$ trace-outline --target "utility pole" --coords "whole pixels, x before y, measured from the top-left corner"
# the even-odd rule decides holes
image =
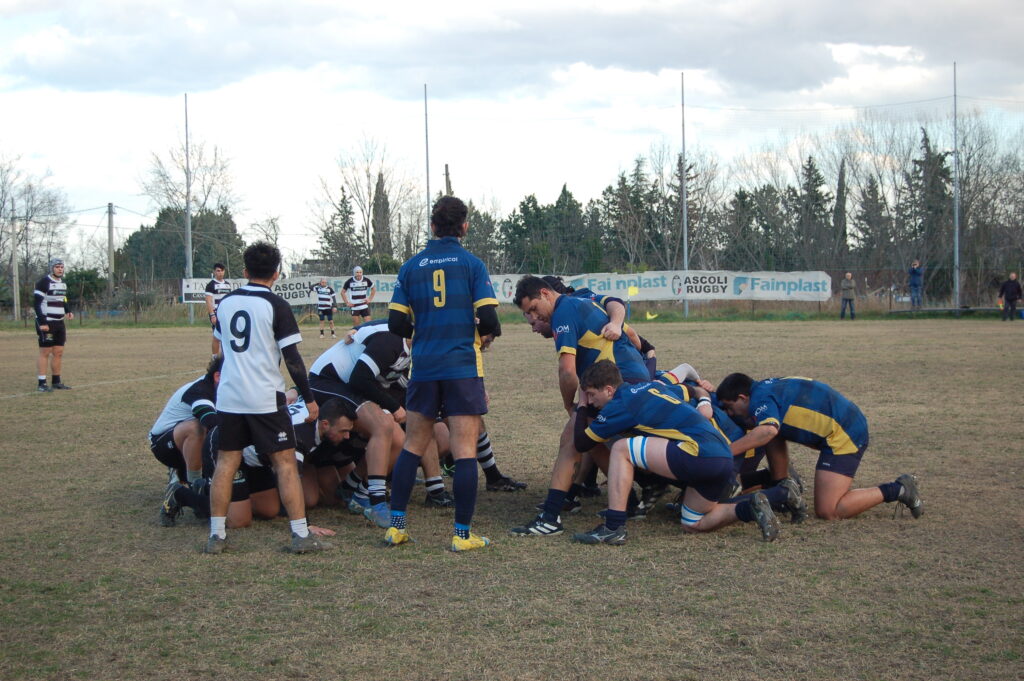
[[[17,257],[17,225],[15,213],[15,204],[13,196],[11,197],[12,235],[11,268],[12,274],[13,313],[15,322],[21,320],[20,294],[20,286]]]
[[[185,106],[185,147],[186,169],[186,192],[185,219],[186,279],[192,280],[193,276],[193,262],[191,216],[191,183],[190,160],[187,96],[187,92],[184,96]],[[194,305],[187,303],[190,325],[194,323]]]
[[[448,164],[445,162],[445,189],[446,187],[445,196],[452,196],[453,194],[451,184]]]
[[[960,198],[960,184],[958,134],[957,107],[957,77],[956,62],[953,62],[953,116],[954,150],[953,215],[954,229],[953,252],[954,262],[954,306],[957,310],[956,315],[960,315],[961,293],[960,248],[959,243],[960,233],[959,208]]]
[[[682,167],[681,188],[682,206],[681,214],[683,234],[683,260],[684,280],[688,273],[689,265],[688,220],[687,191],[686,144],[685,111],[685,74],[681,71],[681,114],[682,142],[681,163]],[[684,298],[684,318],[689,318],[689,300],[687,294]]]
[[[108,307],[110,306],[113,296],[115,272],[114,249],[114,234],[113,219],[114,211],[112,202],[108,202],[107,207],[108,229],[108,282],[107,286],[108,298]]]
[[[429,128],[428,119],[427,96],[427,84],[424,84],[424,111],[425,133],[425,168],[426,172],[425,176],[426,182],[426,209],[428,225],[428,235],[429,233],[429,227],[431,208],[429,156]]]

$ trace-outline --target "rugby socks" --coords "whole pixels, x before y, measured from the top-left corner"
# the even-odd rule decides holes
[[[442,475],[434,477],[426,478],[424,482],[425,488],[428,495],[436,495],[445,491],[445,488]]]
[[[753,522],[756,520],[749,497],[736,504],[735,511],[738,520],[742,522]]]
[[[585,488],[593,488],[597,487],[597,476],[600,468],[593,464],[585,476],[582,483]]]
[[[786,503],[788,499],[788,492],[784,487],[776,485],[768,488],[734,497],[722,502],[728,504],[738,504],[749,501],[755,494],[760,493],[764,495],[768,500],[772,509],[776,511],[784,510],[788,510]]]
[[[369,475],[367,487],[370,504],[375,505],[386,502],[386,476],[381,476]]]
[[[202,470],[187,470],[187,481],[190,486],[197,481],[203,479]]]
[[[559,522],[560,515],[566,498],[566,491],[549,488],[547,497],[545,501],[542,513],[542,517],[546,522],[553,523]]]
[[[56,385],[61,383],[61,376],[57,374],[53,374],[51,379],[51,383],[52,385]]]
[[[406,515],[404,511],[397,511],[392,510],[391,515],[391,526],[402,531],[406,528]]]
[[[474,514],[477,495],[478,481],[477,463],[472,459],[456,459],[452,486],[455,503],[455,523],[456,533],[464,539],[468,538],[469,528]],[[460,527],[464,527],[465,535],[459,534]]]
[[[210,520],[210,536],[215,536],[221,539],[226,539],[226,516],[215,517],[211,515]]]
[[[577,499],[583,490],[583,485],[575,483],[573,483],[570,488],[566,494],[566,499]]]
[[[627,511],[618,511],[607,509],[605,513],[605,526],[610,530],[616,530],[622,527],[625,523],[627,519]]]
[[[46,385],[46,377],[47,376],[43,375],[41,376],[37,376],[39,386],[42,387]]]
[[[291,532],[301,538],[309,536],[309,532],[307,520],[304,516],[303,518],[289,521]]]
[[[421,457],[403,448],[399,455],[392,472],[392,495],[391,499],[392,519],[392,526],[404,528],[404,518],[409,498],[415,482],[416,475],[421,463]],[[396,515],[401,517],[402,526],[395,525]]]
[[[353,493],[358,491],[363,483],[362,479],[352,470],[340,484],[343,490]]]
[[[885,483],[878,486],[882,493],[884,502],[889,503],[897,501],[902,490],[902,486],[899,482],[893,482]]]
[[[174,497],[181,505],[192,508],[195,514],[199,518],[210,518],[210,499],[208,495],[200,493],[188,487],[182,486],[175,490]]]
[[[499,480],[503,477],[497,466],[489,436],[486,431],[480,434],[477,443],[477,461],[484,471],[487,483],[492,483]]]

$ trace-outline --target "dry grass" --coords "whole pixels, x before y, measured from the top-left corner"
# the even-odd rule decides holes
[[[763,546],[751,527],[736,526],[709,536],[684,536],[664,511],[633,527],[626,547],[582,547],[562,537],[532,540],[506,537],[507,527],[531,517],[533,504],[543,495],[562,420],[552,346],[513,323],[487,358],[492,407],[488,422],[502,468],[531,484],[526,494],[481,494],[474,528],[496,540],[491,550],[456,556],[442,550],[450,531],[448,513],[410,507],[415,546],[388,551],[376,547],[381,532],[337,510],[313,511],[311,521],[338,529],[337,551],[314,557],[282,554],[287,528],[280,520],[233,533],[241,551],[216,558],[199,554],[206,528],[192,519],[166,530],[155,523],[164,473],[145,446],[145,435],[171,391],[201,369],[209,348],[205,329],[71,329],[64,374],[74,391],[47,395],[32,393],[34,342],[31,332],[0,332],[0,407],[5,412],[0,469],[0,679],[342,678],[349,679],[791,679],[1006,679],[1021,678],[1022,536],[1020,416],[1015,397],[1023,371],[1004,349],[1019,346],[1021,326],[977,319],[835,322],[646,324],[640,330],[656,343],[663,366],[689,360],[714,381],[733,369],[756,375],[809,375],[828,381],[859,403],[869,417],[873,437],[857,483],[871,485],[911,470],[920,476],[928,513],[917,522],[883,505],[852,521],[786,526],[779,542]],[[591,499],[581,515],[566,520],[570,532],[592,527],[601,502]],[[809,478],[814,455],[800,449],[794,461]],[[322,345],[312,333],[303,349],[308,363]]]

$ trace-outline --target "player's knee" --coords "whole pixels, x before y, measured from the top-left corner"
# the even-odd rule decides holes
[[[706,513],[696,511],[688,506],[684,502],[680,511],[680,523],[683,530],[687,532],[694,533],[705,532],[709,530],[707,521],[705,521]]]

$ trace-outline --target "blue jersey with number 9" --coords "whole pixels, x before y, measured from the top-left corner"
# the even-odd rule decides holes
[[[476,308],[497,304],[490,277],[483,262],[464,249],[455,236],[429,240],[425,249],[406,262],[401,268],[389,308],[409,315],[414,328],[410,380],[417,381],[458,379],[484,376],[483,363],[476,323]]]

